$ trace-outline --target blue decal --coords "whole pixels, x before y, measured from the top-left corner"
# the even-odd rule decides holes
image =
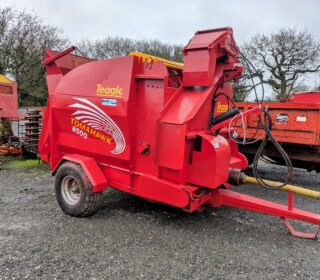
[[[220,146],[220,144],[218,143],[213,143],[214,148],[219,148]]]
[[[102,99],[102,105],[109,106],[117,106],[117,100],[113,99]]]

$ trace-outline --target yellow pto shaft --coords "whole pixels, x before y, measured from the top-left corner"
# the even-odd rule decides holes
[[[306,188],[293,185],[289,184],[288,184],[278,189],[285,191],[290,192],[304,196],[320,200],[320,192],[312,190]],[[242,179],[243,183],[258,185],[260,185],[257,179],[253,177],[245,175],[244,175]],[[267,183],[267,184],[275,187],[276,189],[281,183],[279,182],[268,180],[263,179],[263,181]]]

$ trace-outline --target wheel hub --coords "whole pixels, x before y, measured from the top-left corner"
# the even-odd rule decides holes
[[[63,178],[61,185],[61,191],[63,199],[70,205],[74,205],[79,202],[80,198],[80,186],[78,182],[73,176],[69,175]]]

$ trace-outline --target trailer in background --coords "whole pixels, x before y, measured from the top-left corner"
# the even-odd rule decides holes
[[[292,162],[295,167],[304,168],[310,171],[314,170],[320,173],[320,92],[302,92],[294,95],[289,99],[276,103],[263,103],[261,107],[267,107],[272,119],[272,132],[275,137],[281,144],[290,157]],[[237,131],[243,139],[245,134],[246,139],[252,138],[257,140],[254,144],[248,145],[239,145],[239,150],[247,156],[249,163],[253,161],[257,148],[261,143],[260,139],[264,139],[264,131],[259,125],[259,119],[253,115],[247,115],[244,120],[246,127],[244,131],[241,122],[237,123]],[[270,141],[265,148],[265,155],[280,165],[284,163],[274,147]],[[244,111],[256,106],[256,103],[240,102],[236,105]]]
[[[2,75],[0,75],[0,155],[18,155],[22,154],[24,158],[36,158],[38,151],[38,141],[41,130],[42,116],[42,108],[23,109],[23,107],[19,113],[18,104],[17,83]]]
[[[16,142],[13,136],[13,132],[11,124],[13,120],[19,121],[18,120],[19,115],[18,110],[18,106],[17,85],[15,82],[4,76],[0,74],[0,155],[7,154],[20,154],[22,149],[15,147],[14,141]],[[6,144],[10,141],[10,145]]]
[[[0,75],[0,119],[16,118],[19,116],[18,111],[18,103],[17,88],[17,84],[13,81],[6,77],[2,75]]]

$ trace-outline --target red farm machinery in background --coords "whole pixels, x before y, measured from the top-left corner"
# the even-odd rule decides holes
[[[272,118],[272,132],[274,136],[286,151],[295,167],[303,168],[309,171],[314,170],[320,173],[320,92],[304,92],[294,94],[291,98],[277,103],[264,102],[261,106],[267,108]],[[264,130],[259,124],[259,119],[251,115],[245,116],[245,129],[243,129],[240,121],[237,122],[239,137],[257,140],[255,143],[248,145],[240,145],[239,148],[247,157],[250,163],[253,161],[256,152],[264,136]],[[278,164],[284,164],[283,160],[271,142],[269,142],[264,149],[264,155]],[[237,106],[245,111],[255,107],[256,103],[244,102],[238,102]]]
[[[238,149],[238,145],[229,136],[228,127],[231,119],[239,119],[243,116],[260,115],[264,113],[260,108],[254,107],[239,114],[239,108],[229,109],[228,105],[232,96],[232,88],[229,82],[239,77],[244,69],[239,63],[238,51],[231,28],[198,31],[184,48],[184,65],[140,53],[132,53],[128,56],[105,60],[97,61],[69,54],[76,48],[72,47],[62,52],[46,51],[45,61],[49,94],[47,107],[44,113],[42,131],[39,143],[39,149],[42,159],[49,163],[55,177],[55,192],[59,205],[66,214],[78,217],[84,217],[92,215],[99,209],[102,198],[102,191],[110,187],[141,197],[149,201],[163,203],[190,212],[202,210],[206,206],[216,207],[229,206],[279,216],[294,235],[306,237],[315,237],[317,233],[305,234],[295,231],[291,226],[288,219],[292,219],[320,225],[320,215],[295,208],[293,204],[293,192],[319,199],[320,193],[287,184],[280,188],[289,192],[288,206],[239,193],[229,188],[244,183],[257,183],[257,179],[245,175],[241,170],[245,170],[248,165],[247,159]],[[228,111],[221,113],[226,106]]]
[[[40,109],[36,108],[31,109],[29,108],[25,110],[22,114],[19,113],[18,108],[18,104],[17,83],[2,75],[0,75],[0,156],[5,155],[18,155],[22,154],[24,158],[37,158],[38,142],[41,129],[42,119],[42,113]]]
[[[17,84],[13,81],[6,77],[0,74],[0,155],[13,154],[13,155],[21,153],[21,149],[18,145],[17,140],[13,135],[13,131],[11,125],[12,121],[17,121],[19,116],[18,107]],[[8,141],[10,144],[8,145]]]
[[[18,113],[18,103],[17,88],[17,84],[8,78],[2,75],[0,75],[0,119],[3,120],[3,119],[18,118],[19,114]]]

